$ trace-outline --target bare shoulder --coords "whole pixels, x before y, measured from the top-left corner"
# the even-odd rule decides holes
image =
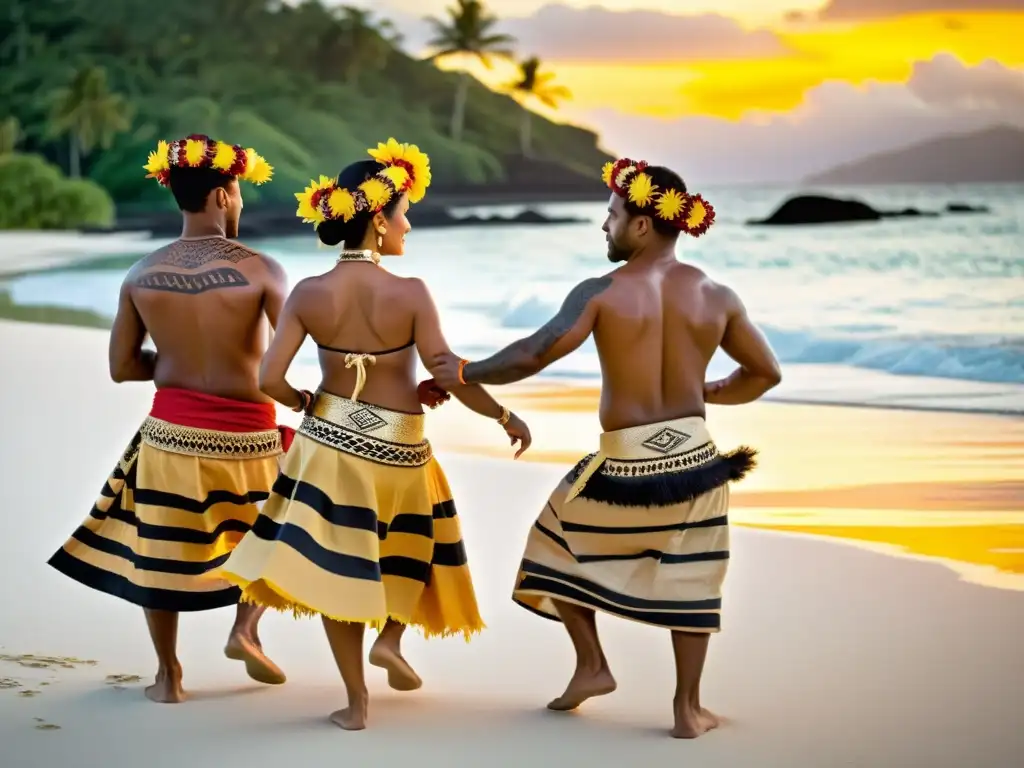
[[[278,282],[286,282],[286,272],[280,263],[272,257],[261,252],[253,251],[258,262],[266,271],[271,280]]]
[[[672,266],[668,278],[674,283],[673,287],[692,295],[699,295],[712,307],[726,314],[731,315],[743,310],[743,305],[737,292],[727,285],[715,280],[700,268],[691,264],[680,262]]]
[[[408,300],[411,305],[415,308],[419,308],[425,303],[432,302],[431,293],[426,283],[423,279],[416,277],[398,277],[396,285],[398,289]]]
[[[667,286],[673,295],[681,295],[685,294],[689,296],[703,295],[715,301],[719,297],[720,289],[724,287],[717,283],[697,266],[683,262],[676,262],[670,266],[665,277]]]
[[[705,277],[704,291],[713,305],[726,315],[731,316],[745,312],[745,307],[738,293],[731,287],[723,283],[717,282],[708,277]]]
[[[322,294],[324,287],[321,280],[322,276],[311,276],[298,281],[289,294],[288,299],[289,303],[301,305],[304,302],[314,300],[318,295]]]
[[[148,267],[150,263],[150,259],[155,255],[159,253],[162,249],[157,250],[141,258],[132,265],[128,270],[123,281],[122,288],[126,288],[134,283],[137,279]]]
[[[275,277],[283,277],[285,273],[283,268],[277,260],[261,251],[236,240],[226,240],[223,246],[221,259],[232,261],[237,263],[244,262],[246,266],[261,268],[265,269],[269,274]]]

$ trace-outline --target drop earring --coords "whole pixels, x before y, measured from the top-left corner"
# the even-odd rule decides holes
[[[383,244],[383,237],[386,233],[386,230],[383,226],[378,229],[379,234],[377,238],[378,249],[381,249]]]

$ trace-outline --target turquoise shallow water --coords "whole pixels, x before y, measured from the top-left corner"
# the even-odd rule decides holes
[[[767,188],[712,188],[705,191],[719,213],[716,225],[704,238],[681,240],[680,254],[737,288],[788,369],[797,372],[793,396],[861,403],[894,396],[903,405],[950,407],[950,397],[971,408],[1004,410],[1024,392],[1024,185],[988,186],[862,188],[854,190],[815,190],[858,197],[880,208],[938,210],[953,201],[987,205],[993,212],[833,226],[766,228],[745,226],[746,219],[763,217],[787,197],[788,190]],[[546,322],[575,282],[609,268],[601,226],[603,204],[545,205],[543,211],[585,217],[588,223],[537,227],[474,227],[413,231],[407,241],[408,257],[386,262],[392,271],[424,278],[432,288],[452,347],[468,357],[486,354]],[[6,288],[19,304],[56,304],[112,314],[116,308],[117,289],[130,260],[116,259],[70,270],[55,270],[14,279]],[[311,231],[310,236],[253,243],[281,260],[292,282],[330,268],[333,251],[319,247]],[[545,372],[549,378],[595,379],[599,368],[590,344]],[[713,371],[728,370],[728,360],[714,362]],[[303,348],[302,357],[312,363],[313,348]]]

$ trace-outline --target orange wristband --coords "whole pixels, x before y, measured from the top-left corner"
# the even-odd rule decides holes
[[[458,370],[458,379],[461,385],[468,385],[464,377],[464,369],[469,361],[465,359],[460,359]]]

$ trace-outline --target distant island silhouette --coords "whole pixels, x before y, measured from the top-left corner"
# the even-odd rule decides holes
[[[805,184],[824,185],[939,184],[1024,182],[1024,130],[1009,126],[999,126],[975,132],[947,136],[915,144],[898,150],[871,155],[862,159],[835,167],[807,178]]]

